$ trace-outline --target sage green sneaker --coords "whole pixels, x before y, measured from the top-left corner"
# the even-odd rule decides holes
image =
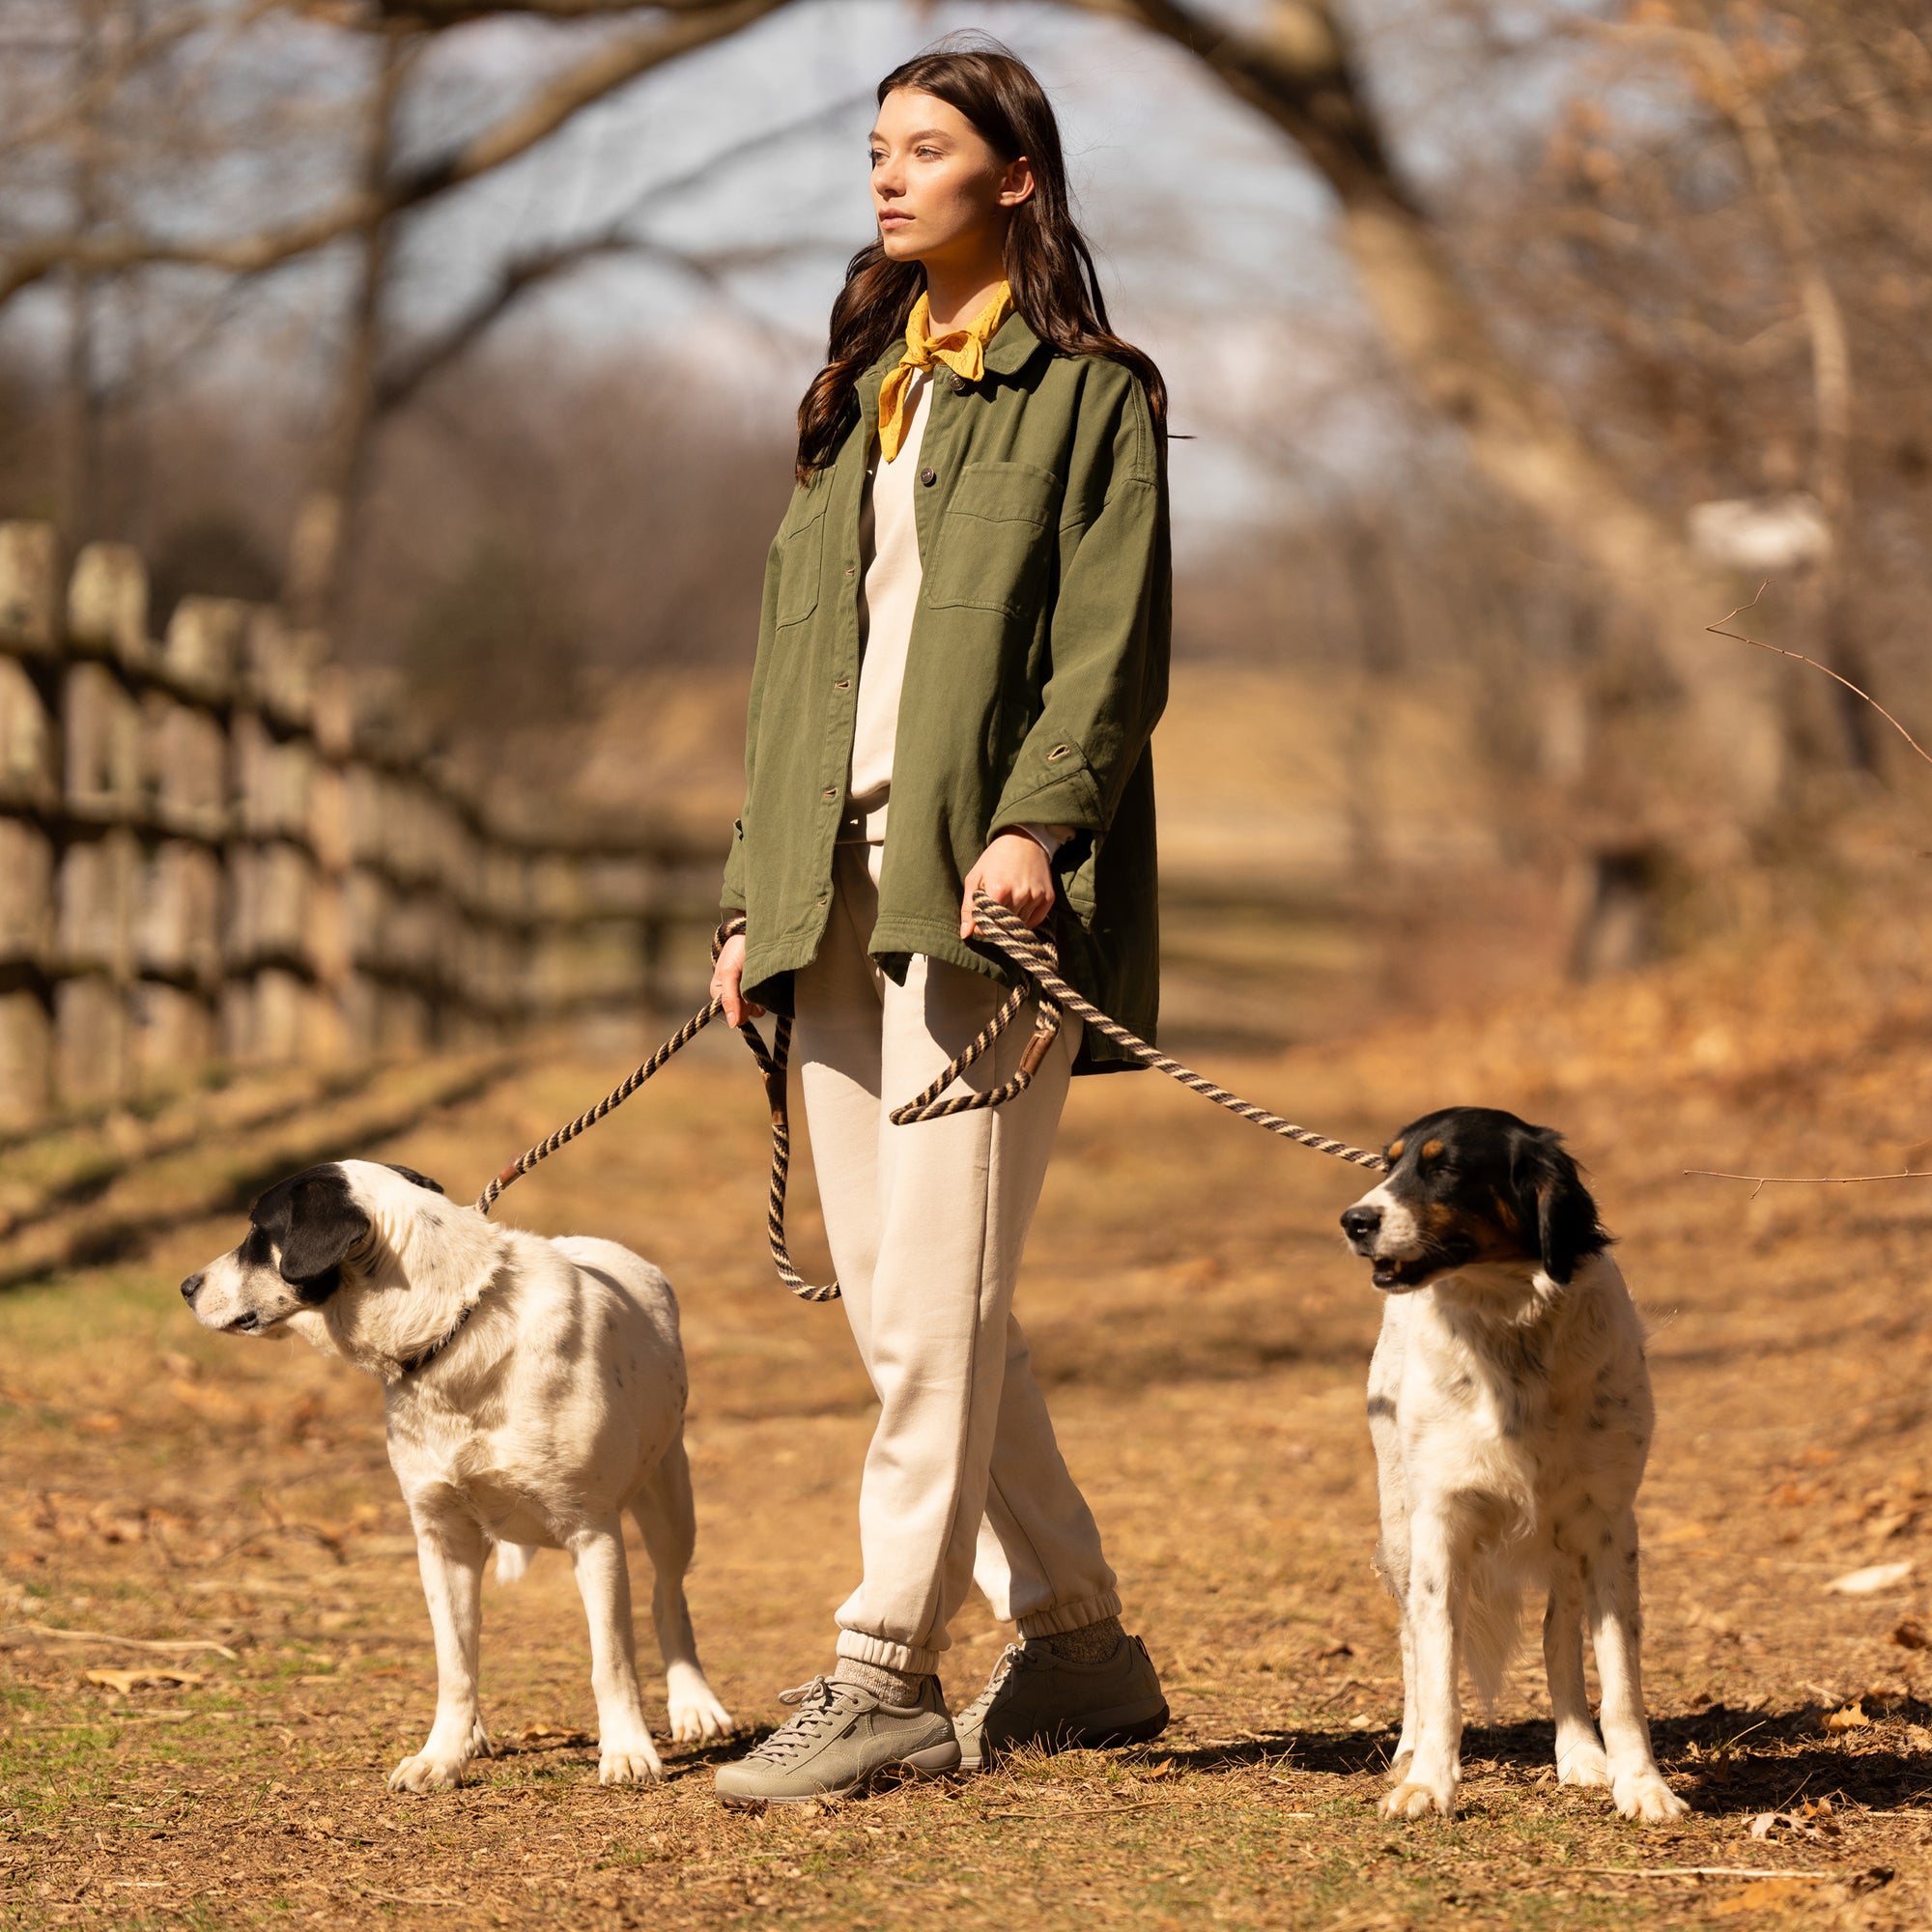
[[[781,1695],[781,1701],[798,1707],[794,1716],[742,1760],[719,1768],[715,1793],[727,1805],[804,1804],[819,1798],[849,1795],[887,1776],[931,1776],[954,1771],[960,1763],[959,1746],[934,1678],[928,1678],[919,1705],[909,1708],[887,1706],[863,1687],[820,1677]]]
[[[1056,1750],[1142,1742],[1159,1735],[1169,1722],[1169,1709],[1146,1646],[1137,1635],[1124,1635],[1111,1656],[1096,1662],[1078,1662],[1059,1657],[1040,1638],[1007,1646],[982,1692],[952,1720],[961,1750],[959,1769],[970,1772],[983,1771],[1000,1751],[1025,1745]]]

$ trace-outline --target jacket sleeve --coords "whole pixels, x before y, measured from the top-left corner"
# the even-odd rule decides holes
[[[992,825],[1037,823],[1104,835],[1163,707],[1167,689],[1172,590],[1166,487],[1151,416],[1140,381],[1122,371],[1123,380],[1083,457],[1078,438],[1065,500],[1069,526],[1062,529],[1062,570],[1049,634],[1049,668],[1038,717],[1022,743],[991,820]]]
[[[725,858],[720,899],[724,915],[746,912],[748,904],[745,871],[745,811],[749,811],[757,742],[764,672],[774,630],[781,573],[781,538],[775,538],[768,553],[756,655],[753,672],[747,717],[745,764],[746,778],[746,805],[734,824],[730,847]]]

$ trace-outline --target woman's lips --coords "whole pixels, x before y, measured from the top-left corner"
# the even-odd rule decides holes
[[[899,213],[884,213],[879,217],[881,227],[902,225],[909,222],[914,218],[910,214]]]

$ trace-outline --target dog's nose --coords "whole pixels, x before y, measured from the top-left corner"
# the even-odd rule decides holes
[[[181,1293],[185,1300],[191,1304],[204,1283],[204,1273],[197,1272],[181,1283]]]
[[[1340,1217],[1341,1225],[1346,1235],[1351,1242],[1363,1241],[1373,1236],[1380,1226],[1381,1214],[1378,1208],[1356,1204],[1345,1210]]]

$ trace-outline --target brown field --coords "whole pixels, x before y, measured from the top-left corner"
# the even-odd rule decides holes
[[[1662,1763],[1695,1811],[1670,1829],[1623,1825],[1601,1795],[1556,1788],[1538,1676],[1520,1662],[1499,1710],[1465,1740],[1465,1813],[1455,1825],[1389,1826],[1374,1810],[1400,1696],[1391,1611],[1371,1570],[1374,1481],[1360,1400],[1378,1302],[1332,1230],[1352,1171],[1264,1138],[1151,1076],[1080,1083],[1036,1231],[1021,1298],[1069,1456],[1100,1513],[1130,1607],[1168,1683],[1177,1720],[1159,1745],[1122,1755],[1074,1754],[793,1815],[727,1816],[710,1799],[711,1752],[675,1750],[663,1788],[605,1792],[595,1784],[587,1645],[565,1564],[544,1555],[522,1585],[486,1596],[486,1710],[502,1750],[457,1795],[391,1797],[383,1775],[425,1731],[434,1682],[426,1622],[372,1386],[306,1350],[208,1337],[181,1310],[174,1282],[236,1237],[233,1212],[170,1229],[146,1255],[0,1296],[0,1924],[975,1925],[1296,1926],[1923,1925],[1932,1915],[1931,1572],[1873,1597],[1827,1595],[1830,1578],[1871,1562],[1925,1560],[1932,1520],[1924,1183],[1763,1188],[1683,1176],[1686,1167],[1824,1175],[1923,1165],[1932,1129],[1932,920],[1895,910],[1875,921],[1702,958],[1591,990],[1520,995],[1507,1009],[1389,1023],[1278,1058],[1211,1056],[1232,1085],[1339,1134],[1377,1141],[1426,1105],[1480,1099],[1564,1126],[1589,1166],[1652,1328],[1662,1427],[1644,1500],[1649,1690]],[[775,1722],[778,1691],[822,1668],[856,1559],[854,1491],[870,1410],[838,1312],[792,1303],[762,1263],[760,1106],[735,1045],[707,1038],[625,1112],[511,1193],[503,1208],[534,1227],[613,1235],[666,1265],[685,1306],[701,1534],[693,1607],[713,1681],[746,1725]],[[542,1057],[382,1146],[463,1192],[608,1083],[607,1061]],[[970,1697],[1003,1640],[978,1603],[960,1617],[946,1689]],[[187,1655],[116,1646],[113,1636],[218,1644]]]

